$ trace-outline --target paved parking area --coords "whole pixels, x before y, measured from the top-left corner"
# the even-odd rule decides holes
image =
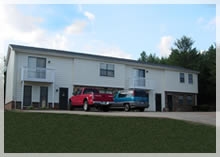
[[[216,112],[127,112],[119,111],[101,112],[97,112],[93,111],[89,112],[79,111],[73,111],[55,110],[21,110],[24,112],[34,112],[45,113],[70,114],[87,115],[91,115],[110,116],[117,116],[136,117],[154,117],[167,118],[183,120],[194,122],[202,123],[205,124],[212,125],[216,126]]]

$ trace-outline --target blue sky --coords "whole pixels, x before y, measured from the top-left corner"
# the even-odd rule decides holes
[[[147,54],[154,53],[158,56],[168,56],[171,48],[176,39],[180,39],[184,35],[190,37],[195,41],[194,46],[200,51],[208,49],[210,45],[216,42],[216,23],[219,22],[219,18],[216,14],[216,4],[143,4],[103,5],[92,4],[88,5],[70,4],[67,5],[7,5],[0,8],[1,20],[6,29],[3,35],[6,45],[12,43],[25,45],[58,49],[82,52],[102,55],[137,59],[142,51],[146,51]]]

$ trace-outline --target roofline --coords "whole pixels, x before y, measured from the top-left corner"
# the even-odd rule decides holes
[[[61,50],[52,49],[35,47],[26,46],[11,44],[8,46],[16,51],[29,53],[39,52],[45,55],[45,52],[52,54],[55,56],[69,57],[73,57],[83,59],[89,59],[98,60],[102,59],[103,61],[120,62],[124,64],[131,65],[149,67],[147,68],[152,68],[164,70],[181,71],[199,74],[199,72],[194,70],[183,68],[184,67],[166,65],[162,64],[157,64],[141,62],[136,60],[120,58],[104,56],[91,54],[77,52]]]

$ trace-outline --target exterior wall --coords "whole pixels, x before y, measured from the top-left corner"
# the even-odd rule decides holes
[[[167,91],[169,92],[165,92],[166,98],[166,108],[169,108],[168,103],[168,95],[172,96],[172,105],[171,109],[172,107],[171,111],[191,111],[193,110],[193,106],[197,105],[196,104],[196,94],[192,93],[187,93],[175,92],[171,92]],[[191,96],[192,98],[192,102],[190,105],[187,100],[187,96]],[[181,105],[179,102],[179,96],[182,96],[183,97],[183,101]]]
[[[165,85],[164,89],[167,91],[179,92],[194,93],[198,93],[198,76],[197,74],[193,74],[193,84],[189,84],[188,81],[188,75],[189,73],[184,72],[185,80],[185,82],[184,83],[180,83],[179,74],[181,73],[177,71],[167,71],[166,69],[165,74]]]
[[[74,59],[73,69],[74,73],[74,75],[73,79],[74,85],[96,86],[109,87],[125,88],[125,65],[112,63],[100,61],[96,61],[79,59]],[[115,72],[114,77],[112,77],[100,76],[100,63],[105,63],[114,64]]]
[[[5,102],[6,104],[12,101],[13,101],[14,97],[14,80],[16,75],[14,74],[15,70],[14,68],[15,66],[15,52],[12,50],[11,49],[10,56],[8,61],[7,70],[7,74],[6,79],[7,77],[6,86],[6,91],[5,95],[6,93]]]
[[[73,88],[73,72],[72,67],[74,60],[75,59],[69,58],[60,57],[48,56],[47,59],[47,61],[50,61],[50,64],[47,63],[47,68],[55,69],[55,85],[54,83],[55,89],[54,88],[55,92],[54,90],[55,103],[59,103],[59,88],[63,87],[64,88],[68,88],[68,97],[72,96]],[[48,92],[52,92],[52,85],[51,88],[48,89]],[[51,96],[49,100],[52,100],[52,93]]]
[[[59,103],[59,91],[55,90],[61,88],[59,87],[64,87],[69,88],[69,97],[71,96],[72,92],[72,86],[73,84],[72,79],[73,73],[71,69],[72,65],[73,59],[58,57],[50,56],[36,55],[24,53],[16,52],[17,58],[16,74],[15,81],[16,79],[15,90],[16,94],[15,95],[15,101],[21,102],[23,98],[22,97],[23,94],[21,93],[22,89],[21,78],[21,68],[26,66],[27,68],[28,64],[28,56],[41,57],[46,58],[46,68],[53,69],[55,69],[55,74],[54,91],[52,89],[52,84],[47,83],[31,82],[25,82],[25,85],[31,85],[32,87],[32,102],[39,102],[40,100],[40,86],[48,86],[48,103],[52,103],[53,101],[52,92],[54,92],[54,99],[55,103]]]
[[[32,85],[32,103],[37,104],[40,100],[40,86],[48,86],[48,102],[50,105],[53,101],[57,106],[59,103],[59,88],[68,88],[68,97],[72,97],[73,87],[76,86],[84,86],[103,87],[107,87],[117,89],[121,89],[128,88],[127,82],[129,78],[134,77],[134,69],[145,69],[145,78],[153,81],[153,88],[145,89],[149,95],[149,102],[150,106],[146,111],[155,111],[156,107],[155,94],[161,94],[161,109],[163,112],[163,108],[167,107],[167,101],[166,99],[167,91],[174,95],[174,98],[179,96],[175,93],[190,94],[194,94],[198,93],[198,75],[193,73],[193,84],[188,84],[188,73],[184,72],[185,76],[185,83],[180,83],[179,75],[180,71],[163,70],[152,68],[148,68],[143,65],[138,66],[123,64],[125,63],[115,63],[112,59],[112,62],[99,61],[94,59],[83,59],[68,57],[59,57],[47,55],[31,54],[11,51],[10,57],[8,63],[7,72],[6,95],[6,104],[19,104],[23,99],[22,87],[21,78],[21,68],[26,66],[28,66],[28,56],[41,57],[46,58],[46,68],[55,69],[55,79],[54,83],[25,82],[25,85]],[[100,63],[114,64],[114,77],[100,76]],[[181,106],[178,106],[176,99],[174,105],[174,109],[176,105],[176,110],[180,110]],[[53,93],[54,95],[54,101],[53,98]],[[195,99],[195,96],[192,98]]]
[[[148,68],[141,66],[127,66],[126,69],[126,78],[132,78],[134,75],[134,69],[145,69],[145,78],[153,81],[152,82],[153,89],[146,89],[149,95],[149,103],[150,105],[147,111],[156,111],[155,96],[156,92],[157,93],[161,94],[161,111],[165,106],[165,96],[164,92],[165,82],[164,78],[165,76],[165,71],[163,70]]]

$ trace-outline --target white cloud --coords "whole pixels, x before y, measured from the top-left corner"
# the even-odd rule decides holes
[[[93,21],[95,20],[95,15],[92,13],[88,11],[84,11],[82,6],[80,3],[78,6],[77,4],[78,11],[88,18],[88,20]]]
[[[215,17],[211,19],[206,19],[202,17],[199,17],[196,21],[196,23],[200,25],[202,29],[209,30],[215,30],[216,28],[216,24],[219,23],[220,19],[219,20],[220,17],[218,16]]]
[[[211,19],[207,22],[206,27],[208,29],[212,30],[216,28],[217,17],[215,17]]]
[[[196,22],[199,24],[201,24],[205,21],[203,17],[199,17]]]
[[[131,59],[132,57],[131,55],[127,53],[122,50],[117,46],[108,44],[102,41],[98,40],[93,40],[91,41],[83,47],[83,51],[92,52],[93,54],[107,56],[111,57],[124,58]]]
[[[70,34],[68,35],[72,34],[76,34],[81,33],[83,32],[85,27],[86,27],[87,23],[87,22],[83,20],[79,20],[77,21],[76,21],[72,24],[66,27],[65,29],[65,33]]]
[[[86,52],[92,54],[108,56],[114,57],[129,58],[133,58],[129,54],[120,49],[118,46],[105,43],[104,41],[97,40],[93,40],[93,33],[85,33],[85,29],[89,22],[87,21],[94,19],[93,14],[87,14],[88,20],[78,20],[58,31],[52,31],[44,28],[39,25],[44,19],[39,18],[22,14],[15,6],[9,5],[8,6],[0,7],[0,25],[2,29],[1,38],[0,40],[4,41],[5,44],[18,44],[30,46],[34,46],[46,48],[65,50],[73,51]],[[33,23],[25,25],[26,21],[31,22]],[[9,14],[6,11],[11,10]],[[4,56],[7,50],[4,50]],[[16,19],[16,22],[12,21]],[[22,20],[24,19],[27,21]]]
[[[90,21],[94,21],[95,19],[95,15],[90,12],[86,11],[84,12],[84,16],[86,16]]]
[[[171,51],[171,46],[173,41],[173,37],[171,36],[163,36],[162,38],[161,36],[160,42],[158,46],[161,58],[162,57],[168,57],[170,55]]]

